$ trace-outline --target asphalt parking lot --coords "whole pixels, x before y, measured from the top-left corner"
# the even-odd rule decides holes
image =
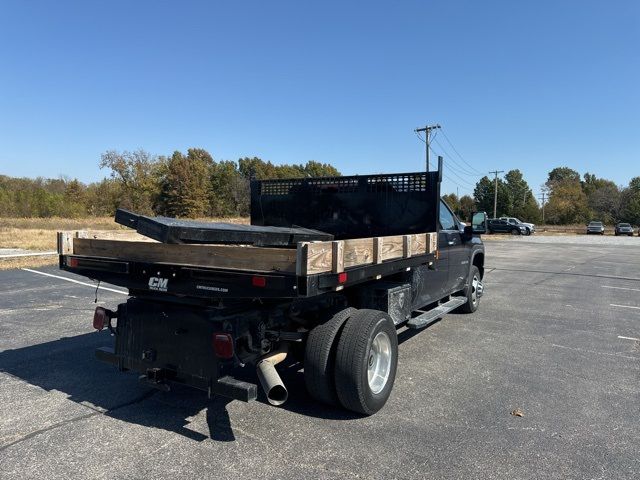
[[[384,410],[366,419],[313,403],[306,394],[301,372],[294,367],[283,375],[290,391],[290,401],[279,409],[260,401],[248,404],[220,399],[208,402],[204,394],[184,387],[165,393],[139,386],[135,374],[122,374],[94,359],[95,347],[112,344],[108,333],[91,331],[95,288],[23,270],[0,271],[0,475],[3,479],[54,478],[420,478],[604,478],[619,479],[640,477],[640,238],[636,245],[580,244],[562,238],[547,242],[505,239],[487,241],[486,290],[479,311],[472,315],[452,314],[417,335],[401,332],[400,361],[394,391]],[[99,303],[113,307],[126,296],[114,290],[99,290]],[[87,281],[51,267],[39,271]],[[523,417],[510,414],[520,408]]]

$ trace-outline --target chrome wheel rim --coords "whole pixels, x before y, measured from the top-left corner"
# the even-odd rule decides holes
[[[392,355],[390,338],[386,332],[379,332],[374,338],[370,350],[368,361],[368,381],[369,387],[373,394],[378,394],[383,390],[387,383],[391,368]]]
[[[482,286],[478,276],[476,275],[475,274],[472,280],[471,291],[471,299],[474,306],[477,304],[478,298],[480,294],[481,296]]]

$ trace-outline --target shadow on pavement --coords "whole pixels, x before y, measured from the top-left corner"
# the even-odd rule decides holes
[[[202,441],[208,438],[218,441],[234,441],[235,437],[231,425],[227,408],[230,399],[218,397],[209,400],[204,392],[184,386],[173,384],[170,392],[161,392],[138,382],[138,375],[130,372],[119,372],[115,367],[103,363],[95,358],[95,348],[112,345],[112,338],[104,331],[63,338],[41,344],[0,352],[0,370],[24,381],[48,391],[58,391],[68,396],[70,400],[101,411],[107,416],[131,423],[170,431],[197,441]],[[281,408],[303,415],[336,420],[356,419],[361,416],[340,409],[319,404],[307,394],[301,365],[293,359],[278,367],[289,393],[289,400]],[[203,410],[207,409],[206,418],[209,430],[209,437],[188,428],[191,418]],[[238,378],[250,382],[257,382],[251,366],[238,374]],[[258,402],[267,403],[265,395],[259,386]]]
[[[220,441],[234,441],[234,437],[226,408],[230,400],[218,397],[208,401],[205,393],[191,388],[177,386],[174,390],[166,394],[140,384],[135,373],[120,373],[116,368],[98,361],[94,353],[96,348],[111,345],[112,340],[106,331],[99,333],[89,333],[73,337],[66,337],[46,343],[0,352],[0,370],[24,381],[48,391],[58,391],[67,395],[70,400],[104,412],[106,416],[132,423],[171,431],[198,441],[209,438]],[[186,428],[189,419],[207,408],[207,421],[210,432],[210,437]],[[153,402],[145,401],[154,396]]]

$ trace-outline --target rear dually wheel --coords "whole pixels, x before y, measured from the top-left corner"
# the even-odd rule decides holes
[[[398,343],[395,325],[389,315],[381,311],[364,309],[354,312],[345,325],[341,333],[336,354],[335,375],[335,382],[338,398],[343,407],[349,410],[367,415],[372,415],[382,408],[389,398],[395,378],[398,358]]]

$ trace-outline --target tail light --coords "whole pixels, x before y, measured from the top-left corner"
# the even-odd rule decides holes
[[[252,285],[255,287],[259,287],[263,288],[266,287],[266,277],[257,276],[253,276],[252,279]]]
[[[94,314],[93,321],[93,326],[96,330],[101,331],[105,327],[109,325],[111,318],[115,318],[115,313],[109,310],[102,307],[96,307]]]
[[[213,338],[213,344],[215,353],[218,358],[227,359],[233,358],[234,354],[234,347],[233,338],[231,334],[225,333],[214,333]]]

